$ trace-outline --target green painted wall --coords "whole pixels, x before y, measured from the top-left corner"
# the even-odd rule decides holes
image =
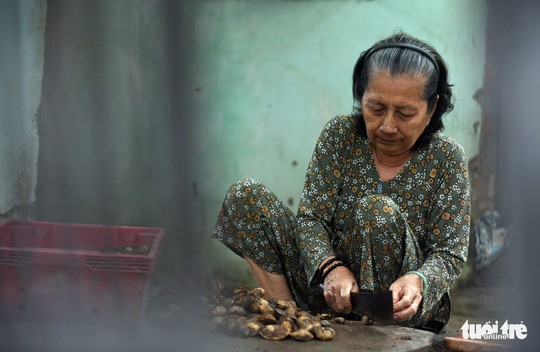
[[[400,28],[433,44],[447,61],[456,96],[456,108],[446,119],[446,131],[461,143],[471,158],[478,152],[479,125],[482,109],[472,96],[483,86],[485,52],[486,3],[482,1],[378,1],[243,1],[205,2],[196,20],[197,42],[196,60],[199,64],[194,79],[194,94],[202,113],[197,120],[198,177],[196,181],[201,199],[201,213],[204,217],[200,235],[208,237],[223,197],[229,186],[241,178],[252,177],[260,180],[296,209],[302,189],[305,170],[316,140],[324,124],[336,114],[347,114],[353,109],[350,88],[352,68],[360,53],[378,40],[391,34]],[[212,240],[208,246],[210,254],[219,270],[233,266],[244,271],[241,261],[227,251],[220,243]]]

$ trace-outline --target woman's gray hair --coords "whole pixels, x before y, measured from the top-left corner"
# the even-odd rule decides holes
[[[435,111],[430,122],[415,144],[415,148],[427,144],[433,134],[443,129],[442,116],[453,109],[453,98],[451,86],[448,82],[448,70],[440,54],[430,45],[405,33],[398,33],[377,43],[361,54],[355,66],[353,74],[353,95],[355,103],[355,110],[353,114],[357,117],[357,126],[360,133],[367,138],[365,126],[361,110],[361,101],[364,93],[374,72],[388,71],[392,76],[401,75],[420,76],[426,78],[426,84],[424,88],[423,97],[428,102],[428,112],[436,105]]]

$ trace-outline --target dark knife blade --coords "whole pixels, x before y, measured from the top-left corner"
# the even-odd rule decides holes
[[[386,291],[384,292],[351,292],[352,311],[359,315],[366,315],[373,320],[381,324],[393,324],[393,306],[392,291]]]
[[[365,291],[363,292],[350,292],[351,298],[352,312],[358,315],[365,315],[378,323],[387,325],[393,323],[393,304],[392,291],[376,292]],[[324,294],[324,288],[321,283],[318,288],[320,293]]]

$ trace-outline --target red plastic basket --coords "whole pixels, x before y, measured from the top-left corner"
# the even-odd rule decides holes
[[[144,315],[152,291],[152,278],[156,265],[157,257],[163,241],[164,229],[156,228],[57,223],[47,222],[17,221],[11,220],[0,225],[0,319],[41,320],[60,322],[118,323],[138,322]],[[133,254],[116,251],[120,248],[141,248],[148,249],[142,254]]]

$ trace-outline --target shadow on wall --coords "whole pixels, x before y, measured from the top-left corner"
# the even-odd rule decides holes
[[[508,319],[518,323],[522,321],[526,324],[529,334],[524,341],[515,341],[515,347],[520,350],[536,350],[540,340],[540,326],[537,293],[540,289],[538,278],[539,257],[537,251],[540,246],[538,234],[538,211],[536,205],[540,196],[540,185],[536,180],[540,179],[540,140],[537,135],[540,130],[540,121],[537,117],[540,108],[537,93],[540,88],[540,70],[537,59],[540,55],[540,24],[537,20],[537,15],[540,11],[540,2],[530,0],[511,3],[504,1],[489,1],[489,5],[488,52],[486,105],[492,118],[499,124],[500,141],[498,157],[498,180],[496,203],[512,229],[512,245],[514,253],[509,264],[498,274],[505,279],[505,284],[513,289],[512,297],[508,299]],[[515,300],[515,295],[519,295],[519,299]]]
[[[190,119],[195,113],[196,108],[186,92],[191,87],[190,62],[194,34],[191,16],[197,8],[190,2],[161,1],[55,1],[48,4],[45,37],[45,53],[41,103],[38,116],[40,147],[39,156],[36,216],[37,220],[156,227],[166,228],[165,243],[159,259],[160,274],[175,278],[190,275],[198,265],[200,245],[194,234],[199,221],[194,210],[196,199],[191,191],[193,162],[191,158],[194,139]]]

